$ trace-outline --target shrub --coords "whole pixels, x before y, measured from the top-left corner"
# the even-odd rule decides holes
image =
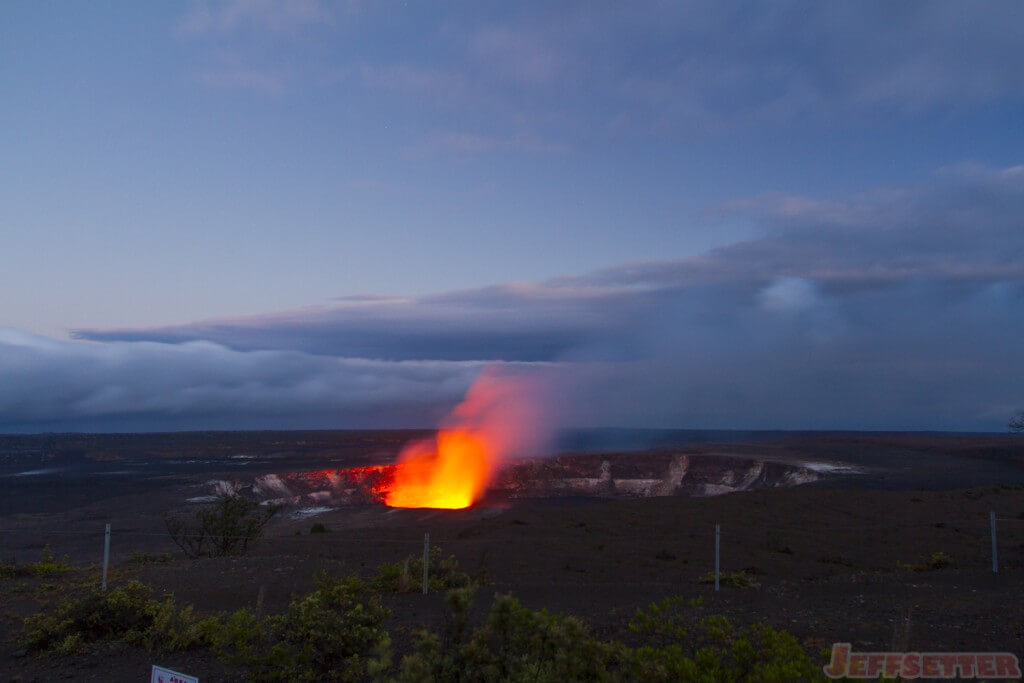
[[[754,580],[746,571],[741,570],[732,572],[721,572],[719,576],[719,585],[740,588],[760,588],[760,583]],[[706,584],[714,584],[714,571],[701,575],[700,582]]]
[[[191,517],[169,514],[164,516],[165,525],[174,542],[190,557],[236,555],[245,554],[250,544],[256,541],[262,534],[264,527],[280,508],[273,506],[262,506],[256,501],[238,495],[223,495],[214,504],[200,508]]]
[[[313,534],[323,533],[327,533],[328,531],[327,527],[321,522],[316,522],[311,526],[310,533]]]
[[[31,570],[33,575],[39,577],[55,576],[71,571],[72,568],[68,562],[67,556],[63,556],[60,560],[55,559],[49,546],[47,544],[43,549],[41,559],[37,562],[31,565]]]
[[[372,581],[373,587],[381,591],[402,593],[420,589],[422,585],[423,563],[422,556],[412,555],[399,562],[382,564],[378,566],[377,574]],[[428,588],[433,591],[465,587],[473,583],[467,573],[459,571],[457,559],[453,556],[442,558],[442,549],[434,545],[430,551],[428,559]]]
[[[645,639],[645,643],[626,652],[621,674],[626,680],[665,681],[705,681],[709,682],[823,680],[821,671],[792,635],[760,624],[737,629],[726,617],[691,614],[680,609],[683,605],[681,598],[669,598],[637,612],[629,628]],[[689,602],[690,608],[701,608],[702,602],[698,600]],[[686,628],[691,620],[694,627]]]
[[[48,577],[60,575],[73,570],[73,567],[69,564],[67,556],[57,559],[53,555],[49,545],[45,545],[40,560],[34,563],[23,565],[18,565],[14,563],[0,563],[0,578],[31,577]]]
[[[66,654],[79,649],[90,643],[103,640],[117,640],[134,645],[141,645],[152,651],[159,643],[162,649],[172,651],[198,646],[208,641],[190,607],[178,610],[171,595],[164,595],[158,600],[150,597],[151,589],[138,581],[130,581],[123,586],[109,591],[94,590],[83,598],[63,600],[52,613],[41,612],[24,619],[26,645],[33,650],[52,650]]]
[[[448,592],[450,615],[440,635],[423,631],[417,636],[415,653],[403,658],[398,674],[400,683],[423,683],[430,681],[488,682],[493,681],[529,681],[548,682],[574,680],[704,681],[708,682],[822,680],[821,671],[792,635],[758,624],[739,629],[724,617],[702,615],[700,599],[689,601],[689,610],[682,598],[669,598],[637,612],[629,628],[640,641],[634,648],[619,642],[606,642],[594,637],[579,619],[527,609],[510,596],[497,596],[483,625],[471,631],[467,620],[475,589],[471,587]]]
[[[383,625],[390,613],[365,583],[355,578],[333,578],[325,574],[317,577],[315,591],[294,599],[283,614],[262,619],[248,608],[226,615],[198,619],[189,606],[179,610],[170,594],[154,599],[149,588],[135,580],[108,592],[93,591],[81,599],[64,601],[54,609],[25,619],[25,641],[33,650],[72,655],[101,639],[166,651],[197,647],[209,648],[225,662],[243,668],[246,681],[319,681],[396,680],[402,683],[457,681],[463,683],[502,681],[525,682],[641,680],[650,683],[665,681],[766,681],[821,680],[823,675],[792,635],[760,624],[739,628],[723,617],[703,614],[703,600],[666,599],[638,611],[628,625],[635,640],[628,643],[600,640],[577,618],[528,609],[509,595],[496,595],[487,615],[474,629],[469,618],[477,587],[470,585],[447,592],[448,616],[439,632],[421,631],[414,639],[414,652],[403,658],[397,670],[392,666],[390,637]]]
[[[354,578],[338,579],[322,575],[317,580],[317,589],[308,595],[292,601],[284,614],[260,620],[250,610],[242,610],[223,619],[212,636],[213,647],[225,661],[247,664],[249,681],[359,681],[390,663],[390,639],[382,624],[390,612],[380,604],[379,597],[370,593],[362,582]]]
[[[418,634],[415,653],[403,658],[398,677],[401,683],[418,683],[430,681],[521,681],[612,680],[612,671],[620,649],[617,645],[602,642],[591,636],[584,623],[575,618],[550,614],[546,610],[534,611],[527,609],[511,596],[497,595],[485,623],[470,633],[468,626],[468,610],[475,593],[475,586],[450,591],[447,597],[451,614],[440,637],[425,631]]]
[[[262,639],[262,625],[255,612],[250,609],[240,609],[225,617],[213,618],[207,629],[209,636],[211,647],[221,660],[231,664],[242,664],[256,661],[258,647]]]
[[[947,554],[941,551],[937,551],[931,553],[926,557],[915,563],[897,563],[900,568],[910,571],[921,572],[940,569],[953,565],[953,559]]]
[[[168,553],[155,554],[139,551],[133,551],[130,557],[130,561],[135,564],[167,564],[171,562],[171,555]]]
[[[209,648],[228,664],[243,665],[247,670],[247,681],[355,681],[390,667],[390,640],[383,624],[389,613],[359,579],[333,579],[325,575],[317,578],[317,590],[292,602],[285,613],[260,620],[252,610],[243,609],[227,615],[198,619],[190,606],[178,610],[171,595],[152,598],[150,588],[135,580],[108,592],[93,591],[83,598],[64,601],[50,612],[42,612],[24,619],[26,645],[32,650],[73,654],[98,641],[116,641],[153,650],[175,651],[197,647]]]

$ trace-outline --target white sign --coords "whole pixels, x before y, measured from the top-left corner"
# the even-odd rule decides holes
[[[151,675],[150,683],[199,683],[199,679],[195,677],[184,674],[165,668],[153,665]]]

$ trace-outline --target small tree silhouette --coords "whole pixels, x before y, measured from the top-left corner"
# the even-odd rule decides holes
[[[1008,423],[1008,427],[1010,431],[1019,433],[1024,431],[1024,409],[1010,417]]]
[[[237,495],[223,495],[215,503],[197,510],[192,516],[166,514],[164,519],[167,530],[176,544],[190,557],[236,555],[244,555],[250,545],[262,535],[263,528],[280,508],[273,506],[262,506],[256,501]]]

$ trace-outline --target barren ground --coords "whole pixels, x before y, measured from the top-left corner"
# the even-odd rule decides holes
[[[45,543],[80,566],[100,561],[103,522],[114,527],[112,584],[135,576],[204,613],[255,605],[262,588],[265,612],[281,611],[293,595],[311,589],[315,572],[369,574],[377,564],[422,552],[423,533],[485,582],[476,602],[481,613],[495,592],[511,592],[529,606],[580,615],[600,634],[619,635],[633,610],[667,595],[704,596],[710,610],[741,622],[763,621],[794,633],[812,652],[840,640],[868,650],[998,650],[1024,654],[1024,622],[1018,608],[1024,576],[1024,440],[980,436],[801,435],[754,443],[683,445],[679,452],[852,462],[868,468],[861,474],[792,488],[751,491],[707,498],[665,497],[642,499],[547,498],[486,504],[464,511],[394,510],[376,506],[344,507],[314,518],[332,531],[310,535],[311,520],[279,516],[253,552],[246,557],[187,560],[165,535],[160,514],[182,507],[185,493],[212,476],[214,465],[200,473],[155,471],[131,485],[96,485],[92,496],[68,495],[62,507],[59,486],[77,486],[74,479],[49,484],[47,504],[13,509],[9,501],[29,499],[12,475],[21,465],[10,459],[0,491],[8,501],[0,518],[0,559],[33,562]],[[210,680],[228,680],[232,673],[206,656],[188,653],[165,656],[111,646],[71,659],[27,655],[19,644],[20,618],[58,599],[72,583],[87,583],[96,576],[95,565],[62,579],[4,579],[0,588],[0,680],[144,680],[154,662]],[[444,596],[413,593],[387,597],[399,648],[417,627],[441,623]],[[761,584],[756,588],[724,588],[717,594],[699,579],[712,568],[715,523],[721,524],[722,571],[745,570]],[[940,551],[953,558],[951,567],[923,572],[900,567]],[[988,512],[998,514],[1000,573],[992,574]],[[133,564],[131,551],[174,554],[168,564]],[[382,445],[368,461],[379,462],[389,454]],[[275,471],[263,463],[245,472]],[[402,437],[389,435],[392,450]],[[339,458],[360,465],[350,453]],[[244,476],[234,469],[223,476]]]

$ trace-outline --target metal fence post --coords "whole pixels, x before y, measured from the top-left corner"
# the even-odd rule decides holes
[[[107,523],[105,527],[104,550],[101,589],[105,591],[107,588],[107,578],[109,562],[111,524]]]
[[[715,547],[714,570],[714,587],[715,593],[719,591],[720,559],[720,524],[716,523],[715,528]]]
[[[998,562],[997,539],[996,515],[994,511],[990,511],[991,544],[992,554],[992,569],[993,573],[998,573]]]

